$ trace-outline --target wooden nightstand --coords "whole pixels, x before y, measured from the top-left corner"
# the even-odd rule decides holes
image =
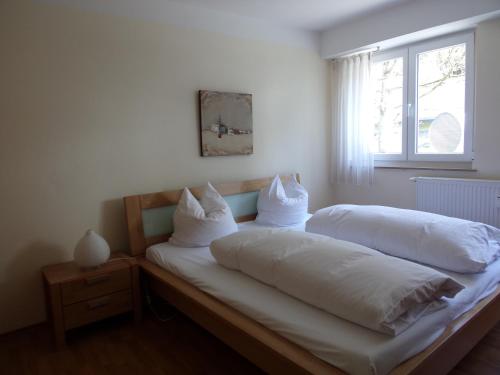
[[[97,268],[88,270],[82,270],[73,262],[64,263],[47,266],[42,269],[48,309],[48,316],[52,323],[56,345],[62,347],[65,343],[65,334],[67,330],[109,317],[129,311],[133,311],[136,322],[141,319],[141,303],[139,279],[139,267],[135,259],[121,253],[113,253],[110,260]]]

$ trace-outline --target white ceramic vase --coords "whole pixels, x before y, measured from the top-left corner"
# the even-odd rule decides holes
[[[95,232],[89,229],[84,236],[80,239],[75,248],[74,253],[74,259],[77,265],[84,268],[96,267],[104,263],[109,259],[110,253],[110,249],[108,244],[105,239]]]

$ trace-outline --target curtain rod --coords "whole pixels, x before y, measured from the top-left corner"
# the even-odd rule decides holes
[[[334,59],[349,57],[355,55],[359,54],[372,52],[376,52],[380,50],[380,47],[378,46],[375,47],[363,49],[353,50],[344,54],[339,55],[333,58]]]

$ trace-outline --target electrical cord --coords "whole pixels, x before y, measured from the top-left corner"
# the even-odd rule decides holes
[[[175,311],[173,311],[170,315],[166,315],[162,314],[158,311],[157,310],[153,304],[152,298],[147,284],[147,280],[145,280],[143,284],[144,294],[146,301],[146,303],[152,313],[156,319],[163,323],[173,320],[176,316],[177,315]]]
[[[170,315],[163,315],[157,310],[153,304],[153,300],[150,293],[149,294],[149,290],[146,279],[143,283],[144,296],[146,300],[146,304],[156,319],[163,323],[174,319],[177,315],[174,310]],[[121,260],[130,260],[130,257],[118,257],[116,258],[112,258],[107,261],[110,262]]]

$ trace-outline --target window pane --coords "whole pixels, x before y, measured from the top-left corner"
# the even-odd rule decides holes
[[[374,135],[372,146],[372,151],[376,153],[391,154],[402,154],[402,135],[403,79],[403,58],[400,57],[374,63],[372,67],[372,76],[374,88],[374,109],[373,113]]]
[[[417,101],[417,153],[426,154],[464,154],[465,86],[465,44],[457,45],[417,54]]]

